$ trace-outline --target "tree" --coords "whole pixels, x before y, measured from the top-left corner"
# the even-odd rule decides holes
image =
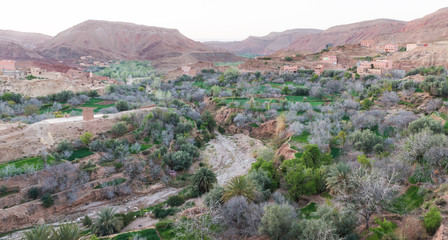
[[[345,163],[340,162],[335,164],[334,164],[329,167],[326,180],[327,188],[331,190],[329,191],[336,194],[343,193],[345,193],[349,191],[349,189],[353,187],[352,177],[351,175],[352,171],[350,166],[349,165]]]
[[[369,172],[362,168],[359,168],[353,176],[356,188],[354,190],[344,197],[350,199],[357,209],[359,214],[365,219],[365,229],[369,229],[369,220],[372,215],[381,211],[384,207],[388,206],[395,197],[397,192],[397,186],[391,181],[395,178],[395,174],[388,176],[378,170],[373,170]]]
[[[120,111],[124,111],[129,110],[129,106],[128,102],[123,100],[120,100],[115,103],[115,107]]]
[[[242,196],[248,200],[250,202],[254,200],[255,196],[255,188],[252,182],[248,180],[246,176],[242,175],[243,176],[239,176],[232,178],[228,184],[224,186],[224,193],[222,197],[222,201],[225,202],[236,196]]]
[[[384,92],[381,98],[382,103],[385,104],[386,107],[390,107],[395,105],[399,102],[400,98],[399,98],[397,93],[393,92],[389,92],[388,91]]]
[[[67,223],[61,225],[55,229],[53,229],[53,235],[52,240],[77,240],[82,239],[82,232],[78,225],[71,223]]]
[[[210,111],[209,112],[208,110],[204,112],[201,117],[203,124],[209,131],[211,133],[213,133],[217,126],[214,116],[212,115]]]
[[[87,146],[88,146],[91,141],[91,140],[93,136],[93,134],[89,132],[85,132],[80,138],[80,139],[86,147]]]
[[[43,195],[41,199],[42,205],[46,208],[47,208],[51,207],[54,203],[54,201],[52,195],[48,193],[47,193]]]
[[[115,210],[112,208],[108,207],[100,210],[101,211],[97,214],[97,218],[94,221],[92,225],[92,232],[97,235],[100,236],[105,236],[113,234],[120,231],[122,227],[122,219],[115,214]]]
[[[372,151],[374,146],[378,144],[381,144],[383,140],[373,132],[368,129],[367,130],[359,131],[354,132],[349,138],[353,145],[355,149],[360,150],[366,153],[368,153]]]
[[[199,190],[199,192],[204,193],[208,192],[209,190],[213,188],[213,185],[218,182],[217,181],[216,175],[213,171],[206,167],[201,167],[201,168],[197,170],[197,172],[193,175],[192,180],[192,184],[195,189]]]
[[[124,135],[127,131],[128,130],[125,122],[120,122],[122,121],[115,123],[110,130],[112,134],[118,137]]]
[[[52,230],[50,226],[46,225],[40,225],[33,228],[29,231],[26,231],[23,236],[22,239],[23,240],[51,240],[52,238]]]
[[[433,235],[434,235],[438,228],[440,227],[442,220],[441,214],[437,207],[431,207],[424,217],[424,225],[428,234]]]
[[[429,117],[422,117],[410,123],[409,124],[408,130],[412,133],[417,133],[422,131],[426,129],[430,129],[433,133],[437,134],[442,132],[443,130],[443,128],[439,121],[438,123],[433,119]]]
[[[289,233],[291,229],[292,224],[297,220],[297,215],[294,209],[291,205],[287,204],[279,204],[275,203],[264,207],[264,214],[261,220],[261,224],[258,230],[259,234],[264,234],[268,235],[271,239],[276,240],[291,239],[292,237]]]
[[[438,147],[448,147],[448,141],[447,137],[443,134],[435,134],[430,130],[426,129],[426,130],[419,132],[408,137],[407,141],[405,143],[401,152],[402,159],[409,162],[416,162],[421,164],[425,163],[425,155],[431,148]]]
[[[28,192],[28,197],[31,199],[37,199],[39,195],[39,188],[37,187],[33,187],[29,189]]]

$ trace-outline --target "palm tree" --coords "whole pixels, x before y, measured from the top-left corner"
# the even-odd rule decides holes
[[[63,224],[59,226],[56,230],[54,228],[53,231],[53,236],[52,240],[78,240],[82,239],[82,232],[78,225],[71,223],[66,223],[68,224]]]
[[[25,232],[23,238],[22,236],[22,240],[48,240],[52,239],[52,229],[50,226],[46,225],[41,225],[35,227],[29,231]]]
[[[251,181],[246,178],[246,176],[242,175],[244,176],[239,176],[232,178],[228,184],[224,187],[224,193],[221,199],[222,199],[223,202],[227,202],[229,200],[233,197],[237,196],[241,196],[245,197],[247,201],[253,201],[255,197],[255,187]]]
[[[206,167],[202,167],[193,175],[192,180],[192,184],[194,188],[198,189],[201,193],[205,193],[212,189],[214,184],[218,182],[217,181],[216,174],[212,171]]]
[[[327,188],[333,193],[341,193],[345,192],[350,188],[352,180],[351,175],[351,167],[347,164],[341,162],[331,165],[328,172],[328,176],[326,180],[327,184]]]
[[[115,215],[115,210],[112,208],[106,207],[108,208],[105,208],[101,209],[97,216],[92,225],[92,232],[97,235],[100,236],[105,236],[110,235],[117,232],[121,229],[123,224],[122,219],[118,216]]]

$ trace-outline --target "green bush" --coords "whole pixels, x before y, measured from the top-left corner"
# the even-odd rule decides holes
[[[40,192],[38,187],[33,187],[29,189],[28,192],[28,197],[31,199],[37,199],[39,196],[39,192]]]
[[[74,149],[73,144],[66,140],[64,140],[60,143],[59,143],[56,150],[58,151],[56,152],[62,153],[66,151],[74,152],[73,151]]]
[[[151,212],[153,213],[155,218],[160,219],[162,219],[170,215],[174,215],[176,211],[176,209],[172,208],[164,209],[157,207]]]
[[[397,227],[398,226],[394,223],[385,219],[384,218],[382,222],[380,219],[376,218],[374,222],[379,225],[377,226],[379,227],[371,228],[372,233],[373,231],[373,239],[396,239],[395,230]]]
[[[128,130],[125,122],[118,122],[114,124],[110,131],[113,135],[118,137],[124,135],[127,131]]]
[[[441,133],[443,130],[441,123],[437,122],[433,119],[429,117],[422,117],[410,123],[408,129],[411,133],[417,133],[424,130],[424,129],[429,128],[433,133],[438,134],[436,133]]]
[[[172,207],[179,206],[180,206],[185,203],[185,199],[182,196],[176,195],[172,196],[170,196],[167,201],[167,204]]]
[[[80,138],[80,140],[85,144],[83,145],[88,146],[90,143],[93,136],[93,134],[89,132],[85,132]]]
[[[381,137],[378,136],[373,132],[368,129],[367,130],[354,132],[350,137],[350,140],[356,150],[360,150],[366,153],[370,153],[374,148],[377,144],[382,144],[383,141]],[[376,148],[379,149],[379,147]]]
[[[123,100],[120,100],[115,103],[115,107],[120,111],[124,111],[129,110],[129,106],[128,102]]]
[[[441,214],[437,207],[431,207],[424,217],[424,226],[427,232],[431,235],[435,234],[435,233],[441,224],[442,219]]]
[[[83,219],[82,220],[82,225],[86,227],[90,227],[92,224],[92,219],[86,215],[85,215]]]
[[[52,195],[48,193],[47,193],[43,195],[41,199],[42,205],[46,208],[47,208],[51,207],[54,203],[54,201]]]

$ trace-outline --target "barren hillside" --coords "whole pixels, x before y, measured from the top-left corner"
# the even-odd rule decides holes
[[[312,34],[320,33],[322,30],[314,29],[293,29],[282,32],[273,32],[265,36],[261,37],[250,36],[246,39],[242,41],[226,42],[205,42],[206,45],[220,49],[232,52],[236,54],[255,54],[268,55],[274,52],[284,48],[290,45],[294,41],[299,38],[305,36]]]
[[[85,55],[91,55],[100,59],[121,59],[144,60],[151,60],[176,57],[193,53],[216,53],[215,50],[205,45],[190,39],[181,34],[178,30],[147,26],[128,23],[88,20],[64,31],[45,43],[39,50],[40,54],[48,58],[61,59],[75,59]],[[232,60],[225,58],[221,59],[218,55],[216,61]]]

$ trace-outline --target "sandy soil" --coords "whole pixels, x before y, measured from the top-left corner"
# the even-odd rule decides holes
[[[210,141],[208,146],[202,154],[202,157],[206,163],[210,165],[211,169],[217,174],[218,183],[222,185],[227,181],[236,176],[242,175],[248,172],[252,163],[256,161],[254,157],[254,152],[265,147],[261,141],[242,134],[237,134],[232,136],[228,136],[217,134],[216,138]]]

